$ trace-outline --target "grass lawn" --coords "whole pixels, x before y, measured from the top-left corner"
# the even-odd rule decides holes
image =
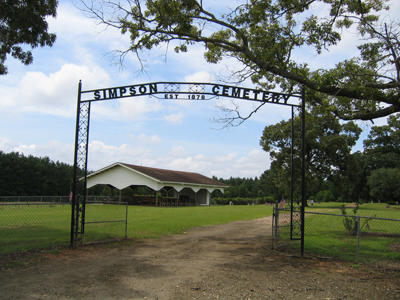
[[[307,252],[311,252],[322,255],[335,257],[346,260],[355,261],[357,254],[357,235],[352,235],[346,231],[343,223],[344,217],[322,215],[306,214],[305,227],[305,248]],[[361,233],[359,241],[359,261],[378,261],[382,260],[391,261],[399,261],[400,259],[400,226],[400,221],[389,221],[378,219],[373,219],[368,221],[369,229],[366,225],[366,219],[360,218],[361,229]],[[356,214],[359,216],[400,220],[400,207],[394,206],[387,209],[385,204],[379,203],[374,204],[362,204]],[[336,214],[341,214],[340,207],[342,203],[318,203],[311,207],[306,208],[306,212],[318,212]],[[347,215],[353,215],[353,209],[348,207]]]
[[[170,207],[151,207],[129,206],[128,213],[128,227],[127,234],[129,238],[158,238],[169,235],[182,233],[190,228],[218,224],[222,224],[234,221],[249,220],[272,215],[272,207],[263,205],[241,206],[235,206]],[[25,205],[21,206],[5,205],[0,207],[0,254],[4,254],[19,251],[69,245],[70,238],[71,210],[70,205]],[[113,222],[111,223],[89,223],[85,225],[84,242],[99,241],[118,237],[123,238],[125,234],[125,222]],[[126,211],[125,206],[109,205],[87,205],[85,222],[114,221],[125,220]]]
[[[272,215],[272,206],[259,205],[243,206],[229,206],[173,207],[151,207],[129,206],[127,234],[129,238],[156,238],[182,233],[190,228],[260,218]],[[0,254],[69,245],[70,239],[71,205],[65,205],[0,205]],[[305,252],[325,256],[329,256],[351,261],[355,261],[357,250],[357,237],[346,232],[343,222],[343,217],[311,214],[306,213],[305,228]],[[376,219],[369,221],[370,231],[366,227],[361,218],[362,231],[365,233],[360,237],[360,261],[386,260],[390,261],[395,260],[400,261],[400,222],[380,220]],[[125,221],[126,205],[87,205],[84,243],[125,237],[125,222],[117,222],[95,223],[101,221]],[[400,207],[385,208],[385,204],[362,204],[356,215],[380,218],[400,219]],[[334,214],[341,214],[340,209],[341,203],[315,203],[313,207],[306,207],[306,212],[314,212]],[[289,226],[280,230],[281,239],[288,235]],[[352,208],[347,208],[347,213],[352,216]]]
[[[67,245],[69,244],[69,230],[71,222],[71,205],[0,205],[0,254],[12,253],[13,252]]]

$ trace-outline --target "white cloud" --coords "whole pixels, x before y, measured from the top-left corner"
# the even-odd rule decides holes
[[[213,82],[214,80],[214,78],[206,71],[202,71],[189,75],[185,76],[185,81],[188,82],[205,82],[203,83]]]
[[[186,149],[184,147],[180,146],[174,146],[170,152],[169,153],[170,156],[173,157],[184,157],[188,155],[188,153]]]
[[[181,146],[174,146],[169,152],[161,153],[155,150],[152,145],[159,143],[160,139],[156,136],[140,135],[132,138],[136,141],[145,141],[141,144],[123,144],[118,146],[108,145],[100,141],[92,141],[89,145],[88,166],[89,170],[97,170],[111,164],[118,162],[129,163],[146,166],[192,172],[196,172],[210,177],[214,175],[218,177],[227,178],[232,177],[252,177],[259,176],[270,166],[269,157],[267,153],[254,149],[244,156],[238,157],[236,153],[230,153],[224,156],[205,155],[198,153],[193,155]],[[6,153],[14,151],[26,155],[31,155],[40,157],[49,156],[51,160],[64,162],[73,165],[73,144],[64,144],[56,139],[43,144],[32,144],[28,145],[10,139],[6,137],[0,137],[0,149]]]
[[[89,144],[89,156],[88,163],[89,169],[96,170],[116,162],[131,163],[137,163],[138,159],[147,156],[147,149],[141,145],[137,146],[133,146],[128,144],[122,144],[121,146],[117,146],[107,145],[100,141],[94,141]]]
[[[204,173],[206,168],[206,167],[210,167],[212,165],[211,162],[203,160],[203,161],[197,159],[193,157],[187,157],[185,158],[179,158],[175,159],[168,164],[167,167],[176,170],[194,172]]]
[[[6,153],[12,152],[16,152],[17,151],[16,149],[22,144],[20,143],[12,140],[6,137],[0,137],[0,149]]]
[[[16,100],[16,96],[18,93],[19,89],[15,87],[12,86],[0,85],[0,91],[1,97],[0,104],[0,108],[4,109],[9,107],[13,107],[15,106],[17,102]]]
[[[110,49],[118,49],[122,46],[126,47],[129,42],[129,35],[123,36],[119,30],[114,28],[99,24],[87,14],[83,12],[84,7],[78,2],[76,2],[76,7],[69,2],[65,2],[61,1],[57,10],[58,14],[56,19],[49,18],[49,31],[57,33],[57,38],[69,41],[76,47],[85,47],[89,44],[93,45],[95,43],[99,45],[107,46]]]
[[[260,177],[262,173],[266,170],[270,168],[270,158],[268,153],[261,151],[257,149],[253,149],[247,156],[243,156],[232,162],[222,164],[226,167],[218,169],[213,168],[210,172],[219,178],[229,178],[230,176],[235,177]]]
[[[206,156],[201,154],[193,156],[186,156],[183,152],[181,157],[173,159],[165,166],[168,168],[185,171],[196,172],[203,174],[210,177],[215,176],[224,178],[235,177],[251,177],[260,176],[264,171],[270,167],[270,161],[268,153],[253,149],[248,155],[237,158],[237,153],[230,153],[225,156],[214,156],[210,155]]]
[[[224,156],[222,156],[216,157],[216,161],[220,163],[232,162],[237,157],[237,153],[232,152]]]
[[[12,91],[1,105],[12,106],[16,110],[31,112],[39,112],[45,114],[64,116],[74,116],[76,111],[76,105],[78,89],[78,83],[80,79],[91,85],[103,85],[111,80],[108,74],[99,67],[91,69],[84,66],[79,66],[72,64],[64,64],[60,70],[47,76],[41,72],[27,72],[22,78],[17,88],[11,88]]]
[[[156,112],[160,111],[165,106],[155,98],[141,97],[137,97],[139,98],[134,98],[118,100],[117,111],[118,116],[117,119],[120,119],[122,115],[124,120],[137,120],[141,116],[147,113],[152,112]],[[107,117],[106,113],[103,117]]]
[[[141,145],[157,144],[157,145],[161,143],[162,142],[161,138],[158,137],[158,135],[148,136],[145,134],[140,134],[137,136],[130,134],[129,136],[132,141],[136,144],[137,143]]]
[[[12,152],[18,152],[27,156],[31,155],[38,157],[43,157],[48,156],[51,160],[64,162],[72,165],[73,161],[73,150],[74,148],[72,144],[64,144],[56,140],[52,140],[41,145],[37,144],[33,144],[27,145],[10,139],[6,137],[0,137],[0,148],[3,152],[7,153]]]
[[[202,155],[196,155],[194,158],[194,160],[199,161],[201,161],[207,159],[206,156]]]
[[[164,117],[164,119],[168,122],[166,123],[177,125],[181,125],[183,121],[184,116],[183,113],[178,113],[176,114],[172,114]]]
[[[49,32],[56,32],[57,35],[64,37],[69,34],[72,40],[75,37],[76,40],[77,35],[83,35],[92,36],[94,30],[96,26],[92,19],[84,16],[81,11],[74,6],[68,2],[60,1],[57,11],[57,18],[48,18],[49,28]]]

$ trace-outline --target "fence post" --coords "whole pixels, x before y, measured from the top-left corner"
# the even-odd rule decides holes
[[[356,224],[355,223],[357,230],[357,247],[356,262],[358,265],[359,261],[359,252],[360,236],[360,218],[358,215],[355,220]]]
[[[126,213],[125,228],[125,239],[127,239],[127,235],[128,221],[128,201],[126,204]]]
[[[274,229],[273,236],[274,234],[273,245],[273,250],[275,250],[277,249],[278,235],[278,220],[279,216],[278,207],[279,204],[277,200],[275,203],[275,205],[273,214],[274,218],[274,224],[273,224],[275,228]]]

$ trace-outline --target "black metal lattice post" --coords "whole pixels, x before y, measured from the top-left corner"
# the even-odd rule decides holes
[[[306,203],[305,161],[305,135],[306,131],[305,124],[305,98],[304,87],[302,93],[302,104],[300,108],[300,115],[301,119],[300,126],[300,142],[298,149],[300,148],[300,152],[296,156],[294,144],[296,139],[294,121],[295,116],[294,111],[294,107],[292,107],[291,132],[291,199],[290,206],[291,210],[290,231],[290,236],[291,240],[300,240],[301,246],[301,255],[303,258],[304,252],[304,210]],[[300,165],[295,163],[294,157],[297,156],[300,160]],[[299,175],[301,179],[300,185],[297,180],[295,186],[295,181]],[[299,198],[299,192],[294,192],[301,190],[300,199]],[[300,170],[300,174],[295,170]]]
[[[73,180],[71,200],[72,211],[71,212],[71,228],[70,245],[75,246],[80,237],[84,232],[85,215],[86,193],[86,185],[87,163],[88,153],[89,131],[90,112],[91,102],[82,102],[81,99],[82,84],[80,80],[78,87],[77,111],[76,122],[75,145],[74,157]],[[79,176],[83,176],[83,183],[82,195],[79,195],[78,188]]]
[[[302,104],[301,108],[302,120],[302,137],[301,139],[302,143],[301,150],[301,154],[302,168],[301,166],[302,174],[302,188],[301,186],[302,194],[301,199],[302,199],[300,216],[301,218],[301,257],[304,257],[305,232],[305,217],[306,195],[306,183],[305,172],[306,164],[305,159],[306,151],[305,146],[306,148],[306,124],[305,117],[306,119],[305,98],[305,88],[303,85],[302,92]]]
[[[301,240],[301,202],[299,198],[299,191],[301,187],[298,179],[301,178],[301,164],[299,164],[299,160],[301,160],[301,154],[299,154],[299,148],[302,146],[298,144],[299,138],[299,127],[294,125],[294,121],[295,117],[294,107],[292,107],[291,132],[291,184],[290,207],[290,240]]]

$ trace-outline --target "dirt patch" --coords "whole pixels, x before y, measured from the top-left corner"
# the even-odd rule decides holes
[[[156,240],[138,240],[115,244],[82,247],[74,250],[63,250],[15,260],[3,258],[0,264],[0,299],[400,299],[400,283],[398,270],[377,271],[361,265],[354,268],[353,264],[316,259],[288,256],[269,250],[270,218],[264,218],[258,220],[229,223],[231,224],[195,228],[181,235],[176,235]]]
[[[389,250],[395,252],[399,252],[400,254],[400,242],[396,243],[393,243],[388,246],[388,248]]]

